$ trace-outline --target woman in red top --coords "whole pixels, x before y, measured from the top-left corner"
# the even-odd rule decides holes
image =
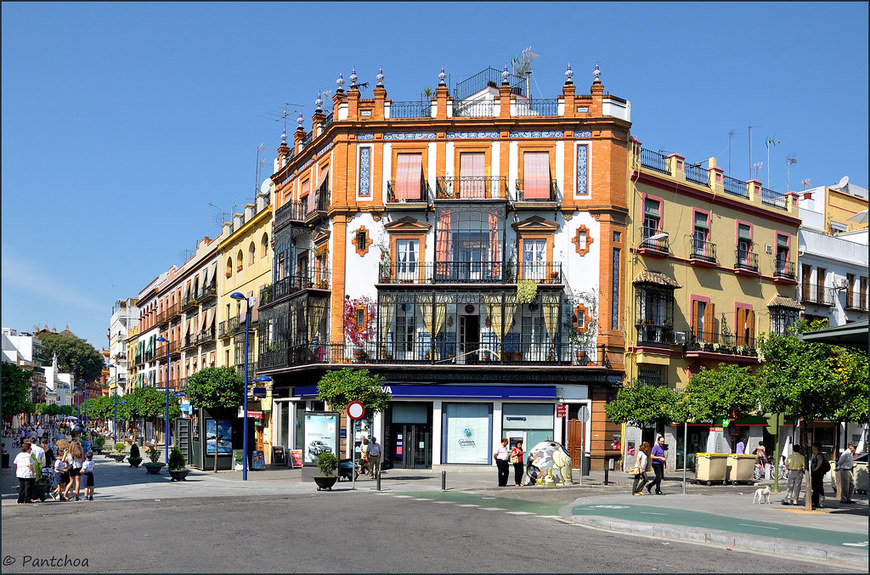
[[[524,460],[523,453],[523,446],[522,441],[519,441],[511,451],[509,461],[513,464],[515,477],[515,483],[517,487],[522,487],[523,469],[523,464]]]

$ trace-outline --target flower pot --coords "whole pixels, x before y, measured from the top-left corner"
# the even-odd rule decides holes
[[[357,363],[363,363],[366,357],[366,352],[363,350],[358,349],[353,351],[354,359]]]
[[[128,459],[127,460],[131,467],[136,468],[139,466],[143,459],[144,458],[138,457],[128,457]]]
[[[125,457],[128,455],[124,454],[113,453],[108,456],[112,458],[117,462],[120,463],[124,461]]]
[[[189,471],[188,469],[179,469],[175,470],[171,469],[170,468],[169,473],[171,477],[171,481],[186,481],[186,477]]]
[[[161,470],[165,463],[159,462],[153,463],[149,462],[144,464],[148,474],[159,474]]]
[[[332,486],[336,483],[338,477],[333,475],[331,476],[312,476],[317,486],[318,491],[324,490],[331,491]]]

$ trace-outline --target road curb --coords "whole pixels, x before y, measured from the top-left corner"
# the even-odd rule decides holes
[[[727,548],[732,550],[771,553],[787,558],[806,560],[867,571],[868,567],[868,554],[852,552],[844,548],[830,547],[808,546],[791,541],[767,537],[753,537],[738,535],[730,532],[715,530],[700,531],[696,529],[670,525],[664,526],[654,524],[616,520],[604,516],[571,515],[572,522],[587,527],[627,534]]]

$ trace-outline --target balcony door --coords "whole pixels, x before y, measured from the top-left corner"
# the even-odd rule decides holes
[[[408,281],[413,282],[417,277],[418,272],[417,268],[418,262],[418,250],[419,240],[396,240],[397,260],[397,279],[400,281]]]
[[[480,347],[480,320],[478,315],[460,315],[458,324],[459,338],[459,345],[457,363],[464,364],[472,364],[478,362],[477,352]]]
[[[453,237],[454,271],[455,275],[454,280],[465,282],[481,281],[485,264],[488,260],[488,247],[487,240],[488,236],[487,232],[470,231],[454,232]]]
[[[538,281],[545,279],[546,269],[546,240],[542,238],[540,239],[523,239],[523,272],[522,279],[532,279]]]

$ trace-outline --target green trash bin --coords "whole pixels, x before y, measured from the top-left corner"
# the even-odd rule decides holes
[[[696,453],[696,482],[710,485],[714,482],[724,482],[726,479],[726,454],[716,453]]]
[[[756,456],[749,454],[727,454],[726,467],[726,474],[725,483],[751,483],[753,479]]]

